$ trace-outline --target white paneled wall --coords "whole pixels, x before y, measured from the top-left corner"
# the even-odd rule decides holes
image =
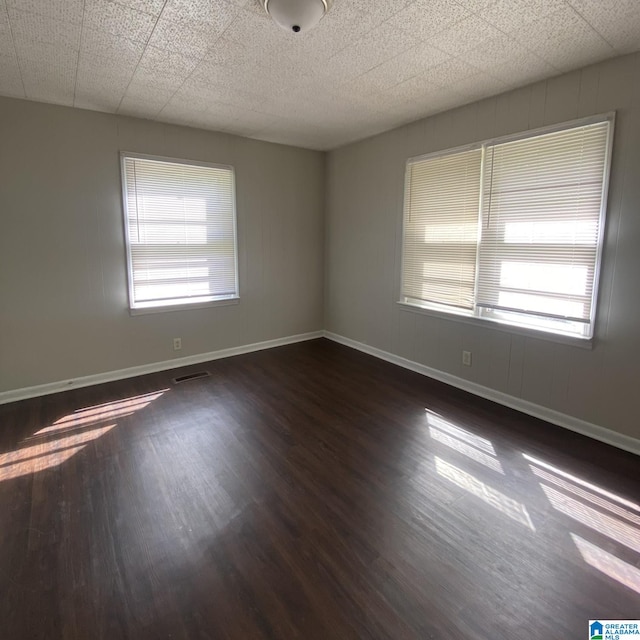
[[[634,54],[577,71],[434,116],[329,153],[326,231],[325,328],[329,331],[524,400],[638,438],[640,429],[636,408],[640,368],[640,54]],[[491,325],[440,318],[412,311],[396,304],[399,280],[404,163],[411,156],[612,110],[617,113],[605,249],[594,346],[592,350],[521,335]],[[473,352],[473,367],[462,367],[461,350]]]
[[[189,128],[0,97],[0,392],[165,361],[319,330],[322,323],[324,157],[320,153]],[[239,249],[240,303],[212,308],[175,311],[130,317],[128,311],[119,150],[234,165],[235,169]],[[182,337],[182,351],[174,353],[172,338]]]

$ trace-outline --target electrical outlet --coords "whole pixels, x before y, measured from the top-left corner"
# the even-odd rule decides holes
[[[472,364],[472,353],[469,351],[462,351],[462,364],[465,366],[471,366]]]
[[[177,351],[177,350],[181,350],[182,347],[181,338],[174,338],[173,341],[173,349]]]

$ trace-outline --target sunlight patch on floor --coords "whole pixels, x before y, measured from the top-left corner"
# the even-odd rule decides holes
[[[571,536],[585,562],[621,584],[635,591],[640,594],[640,570],[632,565],[618,558],[610,553],[572,533]]]
[[[436,456],[435,460],[437,473],[480,499],[505,515],[535,531],[533,524],[526,508],[522,503],[512,499],[481,481],[471,474],[460,469]]]
[[[142,409],[164,394],[169,389],[164,389],[159,391],[80,409],[57,420],[51,425],[37,431],[20,442],[15,450],[0,453],[0,481],[8,480],[58,467],[83,449],[90,443],[102,437],[118,424],[112,420],[130,415]]]

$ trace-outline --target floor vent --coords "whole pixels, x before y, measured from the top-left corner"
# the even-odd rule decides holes
[[[210,373],[207,371],[201,371],[177,377],[173,379],[173,383],[176,384],[210,376]]]

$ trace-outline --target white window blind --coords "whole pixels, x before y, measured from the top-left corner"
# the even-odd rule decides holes
[[[453,154],[410,162],[407,167],[405,204],[402,295],[405,300],[448,305],[464,309],[472,309],[474,304],[478,234],[478,211],[480,194],[481,148]]]
[[[204,165],[129,155],[122,155],[125,219],[128,253],[130,306],[137,309],[209,302],[238,297],[234,173],[231,167]]]
[[[584,338],[592,337],[610,157],[613,117],[602,117],[522,136],[493,140],[472,148],[409,160],[406,175],[402,267],[401,302],[418,306]]]
[[[535,322],[535,317],[559,320],[558,328],[588,334],[592,316],[592,303],[599,251],[600,225],[608,143],[608,121],[487,147],[484,168],[484,191],[477,299],[477,305],[491,314],[500,311],[530,316],[528,322]]]

